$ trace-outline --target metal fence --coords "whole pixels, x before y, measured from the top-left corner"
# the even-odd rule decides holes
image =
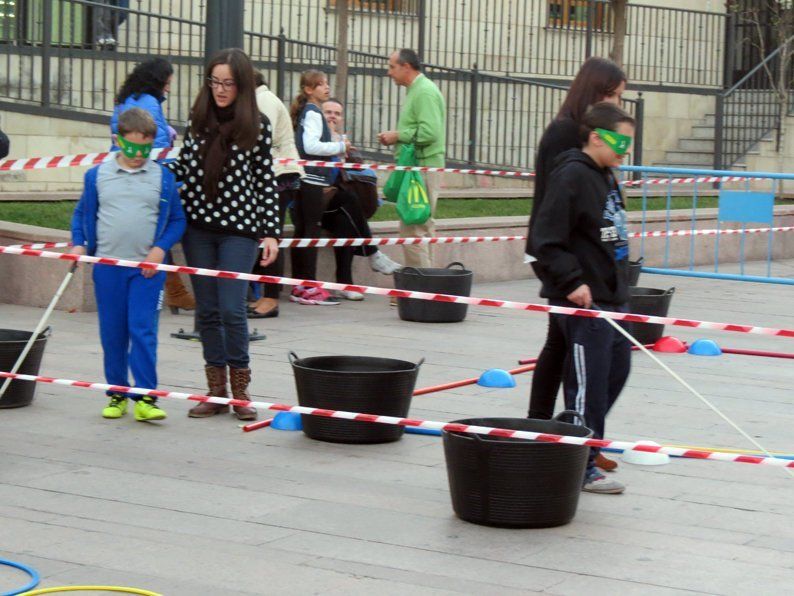
[[[612,45],[614,26],[608,0],[352,0],[349,20],[349,46],[354,51],[384,55],[399,47],[415,47],[425,62],[449,68],[472,69],[475,64],[484,73],[521,77],[571,78],[588,55],[608,55]],[[725,13],[678,9],[631,3],[627,10],[627,31],[624,59],[628,75],[633,82],[655,85],[712,88],[722,87],[726,17]],[[335,45],[337,37],[336,0],[274,0],[267,2],[247,0],[245,30],[255,34],[277,35],[282,32],[288,38],[321,45]]]
[[[191,99],[200,85],[204,59],[204,22],[169,14],[168,3],[161,0],[133,1],[130,9],[109,9],[107,4],[89,0],[40,1],[17,2],[17,10],[6,12],[0,22],[0,100],[12,102],[17,109],[26,106],[39,108],[41,113],[58,114],[65,112],[88,120],[101,121],[112,111],[117,90],[134,65],[152,55],[165,55],[174,65],[175,71],[170,102],[165,102],[169,118],[177,124],[186,121]],[[106,43],[110,34],[115,43]]]
[[[532,169],[534,165],[534,154],[542,132],[557,112],[566,92],[566,87],[522,79],[494,75],[479,71],[427,65],[424,71],[439,87],[447,102],[447,159],[452,164],[479,164],[498,167]],[[405,93],[386,76],[387,56],[353,51],[349,55],[349,66],[345,123],[350,141],[370,157],[386,159],[391,158],[377,142],[377,133],[395,128]],[[246,32],[245,46],[270,85],[283,100],[288,101],[298,93],[300,73],[312,67],[326,72],[333,87],[338,48],[290,40],[283,36],[276,37]],[[638,141],[631,163],[640,163],[643,108],[642,98],[635,100],[624,100],[624,107],[638,119]]]
[[[635,241],[635,257],[644,261],[643,271],[656,274],[794,285],[789,267],[775,267],[775,260],[791,258],[791,245],[787,238],[794,215],[790,202],[780,198],[784,181],[794,180],[794,175],[768,172],[746,172],[737,180],[737,171],[631,166],[622,166],[621,171],[627,176],[633,176],[642,189],[642,195],[628,198],[630,210],[641,211],[641,238]],[[712,183],[699,182],[680,184],[681,178],[713,180],[720,179],[715,190]],[[662,196],[652,196],[651,189],[663,190]],[[725,267],[726,263],[735,263],[737,267]]]
[[[715,168],[730,167],[736,163],[766,135],[774,132],[779,151],[783,120],[794,107],[794,59],[784,64],[783,57],[788,48],[794,41],[793,36],[782,46],[773,52],[729,89],[717,96],[715,130]]]

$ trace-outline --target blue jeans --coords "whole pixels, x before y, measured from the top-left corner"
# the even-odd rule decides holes
[[[109,384],[128,386],[130,370],[137,387],[156,389],[158,383],[156,368],[159,314],[162,303],[162,292],[166,274],[160,271],[150,278],[144,278],[141,270],[98,264],[93,267],[93,276],[98,313],[100,337],[103,350],[105,378]],[[140,399],[139,395],[128,395],[134,399]]]
[[[196,301],[196,321],[202,343],[204,359],[207,365],[221,367],[248,368],[250,359],[248,352],[249,335],[246,312],[247,281],[194,275],[191,279]],[[258,244],[255,239],[207,230],[188,225],[182,243],[188,266],[246,273],[250,272],[257,256]]]

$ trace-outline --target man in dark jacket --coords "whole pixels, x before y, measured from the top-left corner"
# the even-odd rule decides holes
[[[538,258],[537,269],[543,285],[541,293],[553,305],[625,312],[628,299],[627,269],[628,257],[628,241],[624,203],[616,180],[610,169],[619,165],[629,148],[634,130],[634,120],[614,104],[598,103],[587,112],[584,123],[587,136],[581,149],[572,149],[562,154],[549,180],[544,201],[538,212],[532,239],[534,254]],[[622,390],[630,370],[630,343],[604,319],[554,314],[552,319],[565,337],[567,352],[564,390],[566,409],[577,411],[597,438],[603,438],[606,415]],[[593,464],[598,450],[592,449],[583,487],[588,492],[620,494],[626,488],[617,481],[607,479]]]

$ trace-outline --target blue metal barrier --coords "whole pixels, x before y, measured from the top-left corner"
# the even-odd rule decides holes
[[[646,263],[650,260],[646,252],[646,234],[649,230],[649,213],[659,214],[659,210],[649,211],[649,178],[660,178],[670,182],[654,183],[653,188],[664,189],[664,231],[673,232],[673,196],[691,196],[691,215],[689,219],[689,261],[687,269],[671,267],[671,242],[684,242],[684,237],[665,236],[662,267],[643,267],[642,272],[712,279],[794,285],[794,278],[772,277],[774,210],[775,199],[781,180],[794,180],[794,174],[770,172],[741,172],[721,170],[635,166],[623,166],[618,170],[636,178],[637,173],[642,177],[634,183],[641,184],[642,194],[640,198],[642,207],[640,255]],[[740,247],[738,261],[739,274],[720,272],[720,233],[715,238],[713,273],[696,271],[696,256],[698,220],[698,202],[702,195],[703,184],[708,184],[711,189],[718,190],[716,226],[718,230],[727,222],[741,225]],[[766,261],[766,276],[745,274],[745,231],[750,223],[769,226]],[[741,178],[741,180],[721,180],[713,184],[695,181],[686,184],[674,185],[672,179],[681,177],[690,178]],[[769,190],[764,192],[751,189],[751,183],[760,181],[765,187],[764,180],[769,184]],[[674,186],[680,187],[681,192],[675,194]]]

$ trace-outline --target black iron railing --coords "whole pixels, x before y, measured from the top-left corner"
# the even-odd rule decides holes
[[[779,149],[783,120],[794,109],[794,61],[784,58],[794,41],[792,36],[788,41],[772,53],[729,89],[717,96],[715,123],[715,169],[729,168],[735,164],[765,137],[771,133],[775,133]]]

